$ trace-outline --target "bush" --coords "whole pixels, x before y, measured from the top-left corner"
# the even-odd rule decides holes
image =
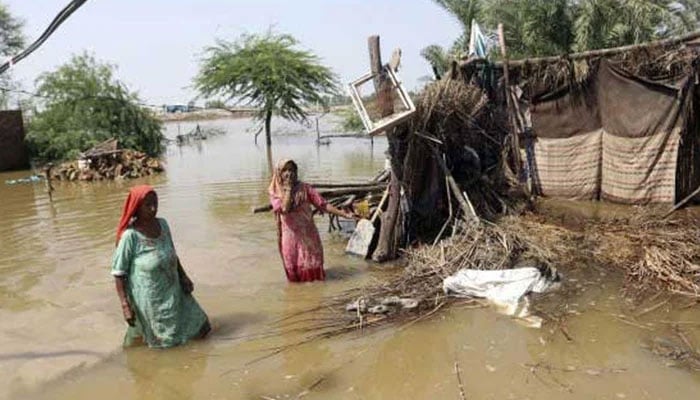
[[[228,108],[225,102],[221,100],[217,99],[213,99],[215,100],[209,100],[205,102],[205,109],[226,109]]]
[[[335,113],[342,118],[341,127],[343,132],[353,132],[357,133],[365,131],[365,128],[359,115],[355,109],[351,105],[351,107],[341,109]]]
[[[42,75],[37,80],[37,90],[44,100],[40,107],[34,109],[34,117],[29,123],[27,140],[33,156],[47,161],[74,158],[80,151],[84,151],[98,143],[111,138],[118,138],[121,147],[133,149],[146,153],[151,156],[158,156],[164,149],[161,123],[149,110],[142,108],[137,95],[129,91],[125,85],[114,77],[115,66],[96,61],[93,56],[83,54],[78,56],[73,56],[70,61],[56,70]]]

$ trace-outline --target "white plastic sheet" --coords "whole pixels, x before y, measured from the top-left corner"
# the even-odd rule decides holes
[[[528,326],[537,327],[541,326],[541,319],[529,314],[529,302],[526,296],[530,292],[541,293],[556,289],[559,285],[559,277],[557,273],[543,274],[538,268],[528,267],[515,269],[499,270],[479,270],[463,269],[443,280],[443,289],[446,294],[458,297],[478,297],[487,299],[497,306],[500,312],[519,318],[525,321]]]

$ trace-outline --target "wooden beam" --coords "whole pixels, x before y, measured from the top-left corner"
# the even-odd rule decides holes
[[[673,206],[668,212],[663,215],[662,219],[666,218],[689,202],[691,200],[700,193],[700,187],[697,188],[697,189]]]
[[[370,61],[370,69],[372,74],[375,75],[373,80],[374,84],[375,91],[378,95],[381,85],[382,81],[381,70],[382,72],[382,64],[380,46],[380,37],[377,35],[373,35],[368,38],[368,46]]]
[[[508,113],[508,126],[510,127],[512,140],[511,145],[513,153],[513,159],[516,168],[515,172],[518,183],[520,183],[520,179],[522,164],[520,153],[520,148],[517,125],[514,119],[515,114],[513,102],[510,95],[509,64],[503,24],[499,22],[498,27],[498,34],[504,68],[503,70],[504,80],[504,94],[506,98],[506,105]]]
[[[380,118],[386,117],[394,113],[393,100],[391,85],[384,72],[381,56],[380,39],[378,35],[373,35],[368,38],[368,45],[370,60],[370,65],[371,73],[374,75],[373,80],[376,97],[377,107],[379,108]]]

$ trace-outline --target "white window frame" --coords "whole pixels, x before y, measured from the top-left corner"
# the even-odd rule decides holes
[[[358,87],[373,79],[379,74],[368,73],[352,82],[348,86],[349,94],[367,132],[371,137],[382,133],[408,119],[416,112],[415,107],[410,97],[393,70],[388,65],[384,67],[382,72],[388,77],[393,90],[397,90],[401,101],[406,110],[402,112],[392,114],[375,122],[371,120],[363,102]]]

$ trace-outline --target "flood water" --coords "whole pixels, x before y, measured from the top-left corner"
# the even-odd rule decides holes
[[[271,214],[251,214],[251,207],[264,204],[269,176],[264,148],[253,145],[250,120],[201,121],[202,128],[215,127],[227,132],[195,145],[168,147],[166,175],[128,182],[58,184],[51,203],[42,184],[7,186],[3,181],[28,175],[29,171],[0,174],[0,198],[3,204],[0,236],[0,398],[27,399],[460,399],[459,376],[467,399],[696,399],[700,386],[700,375],[650,351],[655,340],[672,336],[675,322],[697,349],[700,345],[700,318],[697,307],[685,307],[682,301],[663,302],[663,296],[648,300],[649,311],[641,313],[620,297],[620,276],[593,266],[561,266],[565,276],[563,292],[537,300],[553,309],[566,309],[566,327],[528,328],[488,308],[457,308],[409,327],[360,332],[302,345],[252,364],[275,347],[295,343],[303,337],[280,329],[281,319],[318,304],[322,298],[381,278],[397,267],[375,265],[343,255],[344,239],[327,232],[327,219],[317,218],[325,248],[328,282],[294,285],[286,283],[276,245],[276,235]],[[128,186],[143,182],[154,185],[159,195],[159,215],[169,221],[180,258],[195,283],[195,295],[210,317],[215,330],[208,339],[171,350],[121,349],[125,327],[109,269],[114,243],[114,230]],[[385,140],[334,139],[329,146],[314,146],[315,134],[305,127],[274,121],[281,134],[273,138],[275,158],[297,159],[304,180],[361,181],[374,176],[384,165]],[[191,131],[195,123],[167,124],[167,137]],[[269,338],[255,338],[260,332],[277,332]],[[633,312],[639,317],[620,317]],[[333,129],[328,122],[321,129]]]

